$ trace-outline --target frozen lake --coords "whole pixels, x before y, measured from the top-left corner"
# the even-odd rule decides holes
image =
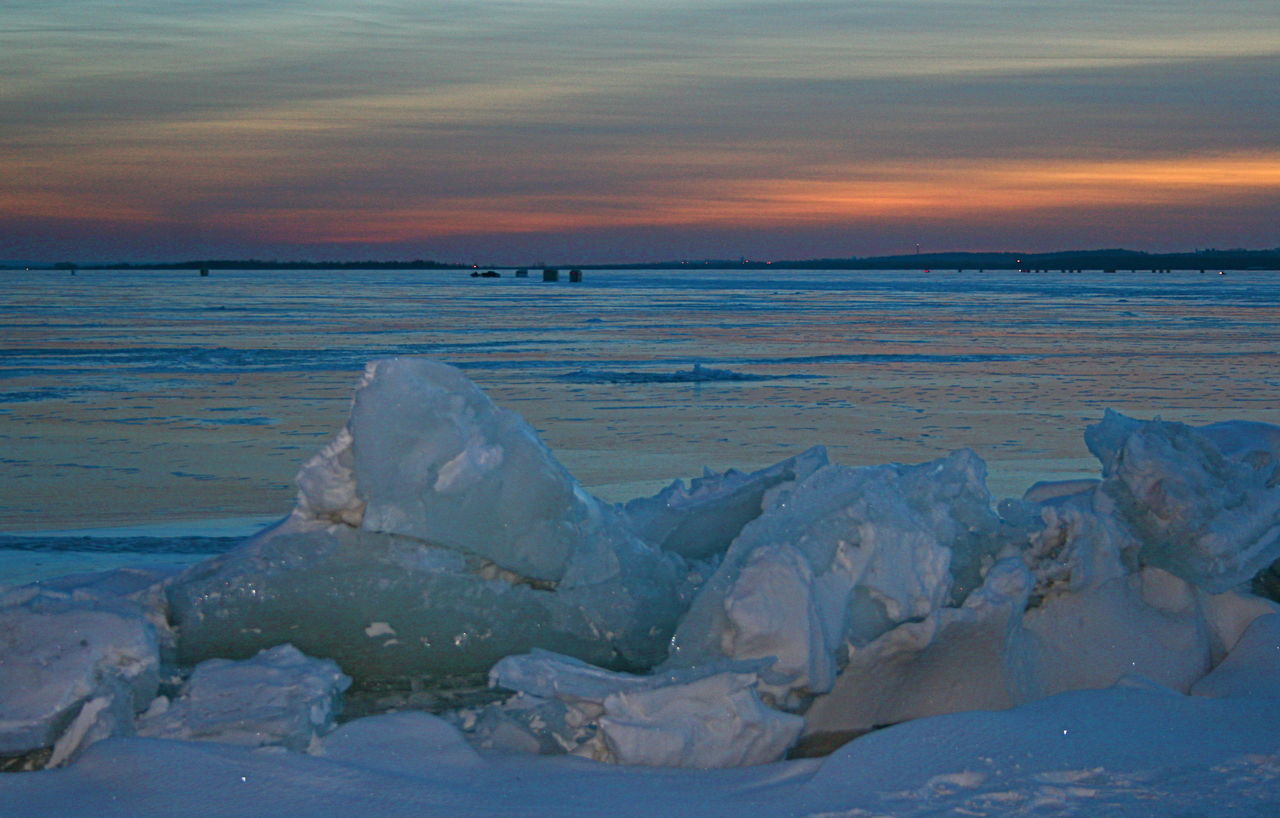
[[[6,325],[0,600],[4,617],[0,769],[37,771],[0,776],[0,800],[35,814],[64,814],[79,793],[95,791],[110,815],[170,815],[199,798],[218,814],[325,812],[491,814],[787,814],[1150,814],[1153,804],[1178,804],[1197,814],[1276,815],[1280,778],[1276,604],[1245,589],[1277,556],[1276,427],[1242,423],[1195,428],[1110,415],[1089,434],[1108,479],[991,512],[978,456],[961,451],[919,466],[827,467],[818,451],[748,477],[718,477],[616,510],[586,496],[526,430],[455,370],[421,359],[365,360],[409,353],[459,364],[500,402],[531,418],[571,470],[612,501],[641,494],[703,465],[757,467],[821,442],[845,465],[922,460],[966,444],[991,462],[995,495],[1019,494],[1033,479],[1095,474],[1080,437],[1107,407],[1201,424],[1228,418],[1276,419],[1275,285],[1266,277],[856,274],[597,274],[580,284],[429,274],[152,274],[13,275]],[[294,517],[224,558],[205,559],[291,507],[291,475],[344,421],[356,378],[363,380],[348,434],[308,467]]]
[[[9,533],[159,524],[190,534],[208,533],[209,521],[248,518],[245,526],[289,511],[295,470],[345,421],[352,388],[365,360],[415,354],[458,365],[501,404],[525,416],[574,475],[605,499],[617,501],[652,492],[671,479],[712,469],[761,467],[819,442],[846,465],[922,461],[967,445],[988,461],[995,497],[1018,494],[1034,480],[1096,474],[1080,435],[1108,406],[1129,414],[1200,424],[1229,418],[1280,421],[1280,279],[1269,273],[1198,274],[861,271],[587,271],[583,283],[543,283],[535,270],[530,278],[472,279],[466,271],[216,271],[205,279],[190,271],[0,272],[0,530]],[[690,381],[694,366],[737,372],[749,379]]]

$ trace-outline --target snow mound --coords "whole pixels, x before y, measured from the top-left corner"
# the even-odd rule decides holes
[[[419,711],[403,711],[357,719],[343,724],[325,737],[322,746],[316,753],[328,759],[401,775],[419,775],[437,773],[443,769],[475,769],[483,766],[483,761],[458,730],[442,718]]]

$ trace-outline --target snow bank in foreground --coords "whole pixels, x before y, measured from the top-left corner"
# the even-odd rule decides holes
[[[905,752],[883,736],[958,730],[978,742],[980,723],[1032,731],[1049,758],[1108,759],[1137,770],[1133,757],[1106,752],[1102,738],[1118,739],[1063,692],[1120,687],[1107,693],[1072,694],[1106,709],[1128,701],[1142,713],[1113,721],[1135,729],[1155,714],[1189,719],[1188,739],[1215,714],[1252,742],[1258,696],[1280,696],[1275,604],[1245,592],[1242,584],[1280,555],[1280,430],[1259,424],[1218,424],[1200,429],[1109,414],[1086,434],[1103,467],[1101,480],[1036,485],[993,514],[981,458],[962,450],[930,463],[851,468],[829,463],[819,448],[758,472],[713,474],[616,508],[586,494],[521,419],[496,407],[456,370],[424,361],[398,358],[369,365],[344,430],[300,471],[298,507],[282,524],[176,577],[125,575],[12,589],[0,595],[0,693],[0,755],[57,766],[108,736],[166,736],[108,743],[71,769],[120,752],[153,762],[154,746],[190,748],[174,738],[267,745],[324,754],[323,760],[269,762],[304,781],[319,768],[361,782],[392,769],[452,792],[467,788],[449,777],[461,767],[483,767],[500,780],[512,767],[476,759],[438,719],[377,716],[330,731],[348,675],[368,689],[434,690],[488,676],[500,701],[447,714],[479,748],[555,753],[635,765],[718,767],[776,762],[803,735],[806,748],[908,720],[904,728],[867,735],[823,765],[814,786],[863,804],[837,781],[847,757],[869,766],[868,747]],[[991,781],[1026,786],[1025,774],[972,766],[954,770],[940,757],[934,778],[897,774],[906,803],[964,790],[1003,798]],[[751,775],[708,779],[810,797],[787,777],[813,774],[814,762],[795,762]],[[401,753],[445,752],[451,773],[426,771],[417,761],[377,761],[381,740]],[[224,748],[181,752],[235,770],[267,762]],[[1098,778],[1073,766],[1044,770],[1066,782]],[[1063,720],[1061,741],[1038,720],[1046,711]],[[1280,753],[1274,728],[1256,752]],[[1094,736],[1081,744],[1067,738],[1074,728]]]
[[[123,738],[98,743],[67,769],[0,777],[0,804],[20,805],[23,816],[82,814],[88,802],[101,818],[203,814],[231,815],[492,816],[686,816],[738,818],[749,815],[792,816],[1067,815],[1148,816],[1160,814],[1271,816],[1280,802],[1280,712],[1275,699],[1185,697],[1160,689],[1117,688],[1064,694],[1011,710],[924,718],[869,734],[828,757],[743,768],[698,771],[601,765],[573,757],[474,756],[455,731],[428,715],[403,713],[354,721],[330,735],[320,756],[212,743]]]

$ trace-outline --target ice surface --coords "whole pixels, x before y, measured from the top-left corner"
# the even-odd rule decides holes
[[[759,662],[725,662],[698,669],[684,669],[644,676],[605,671],[569,657],[538,651],[525,655],[508,657],[495,665],[491,675],[494,684],[520,693],[512,701],[491,707],[479,714],[476,726],[483,742],[510,747],[524,733],[529,747],[562,752],[613,763],[706,768],[759,764],[778,760],[799,735],[804,720],[766,707],[757,693]]]
[[[1071,497],[1089,491],[1099,484],[1099,479],[1078,479],[1063,481],[1040,481],[1032,485],[1023,495],[1022,501],[1031,504],[1039,504],[1065,497]]]
[[[999,524],[991,510],[982,461],[970,451],[959,451],[939,460],[912,466],[891,465],[856,469],[834,465],[823,467],[796,483],[781,485],[767,497],[765,512],[741,531],[713,576],[704,585],[674,636],[670,666],[692,666],[723,658],[746,659],[773,657],[777,660],[766,673],[770,692],[778,702],[793,707],[805,696],[831,689],[844,643],[865,644],[899,623],[927,616],[939,607],[962,599],[980,580],[981,560],[999,547]]]
[[[1201,431],[1182,424],[1157,420],[1142,422],[1108,411],[1102,422],[1086,430],[1086,443],[1103,464],[1103,490],[1115,501],[1118,515],[1128,523],[1143,542],[1141,558],[1145,564],[1160,566],[1209,591],[1225,591],[1244,582],[1280,556],[1280,464],[1274,447],[1280,428],[1259,424],[1219,424]]]
[[[249,660],[212,659],[199,664],[171,703],[161,697],[136,723],[139,736],[186,740],[209,740],[251,746],[281,746],[298,752],[315,746],[319,737],[331,730],[341,706],[341,694],[352,683],[331,660],[309,658],[292,646],[285,644],[263,651]]]
[[[193,567],[171,587],[173,615],[181,630],[180,656],[187,664],[218,656],[239,658],[286,641],[313,655],[336,659],[347,673],[364,682],[483,674],[499,658],[541,646],[611,667],[637,669],[651,666],[665,657],[667,641],[698,580],[680,556],[641,541],[619,510],[585,493],[518,416],[498,408],[456,369],[424,360],[404,358],[370,363],[356,392],[348,426],[299,473],[299,502],[291,518],[233,551]]]
[[[633,528],[647,541],[691,559],[702,559],[723,553],[745,525],[762,513],[765,492],[782,484],[804,479],[827,463],[826,449],[819,446],[767,468],[749,474],[731,470],[719,474],[708,472],[702,477],[692,479],[687,486],[679,479],[654,496],[635,499],[625,504],[624,510]]]

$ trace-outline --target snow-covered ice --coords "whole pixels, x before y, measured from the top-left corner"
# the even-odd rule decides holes
[[[455,369],[415,359],[371,363],[356,393],[350,421],[300,473],[298,506],[286,520],[234,550],[181,573],[127,570],[0,590],[0,762],[60,769],[0,777],[0,804],[21,804],[20,814],[64,813],[91,786],[99,815],[165,815],[196,803],[217,814],[300,813],[597,814],[795,815],[1076,813],[1149,815],[1154,800],[1191,811],[1274,815],[1280,801],[1280,605],[1250,593],[1249,580],[1280,556],[1280,428],[1231,422],[1198,428],[1108,414],[1085,435],[1102,466],[1100,479],[1037,484],[993,511],[981,459],[966,449],[928,463],[847,468],[815,449],[754,473],[716,472],[618,507],[587,494],[518,417],[496,407]],[[441,713],[390,712],[337,723],[348,676],[367,689],[433,690],[489,676],[492,697]],[[865,733],[826,758],[784,759],[799,740],[803,752]]]

